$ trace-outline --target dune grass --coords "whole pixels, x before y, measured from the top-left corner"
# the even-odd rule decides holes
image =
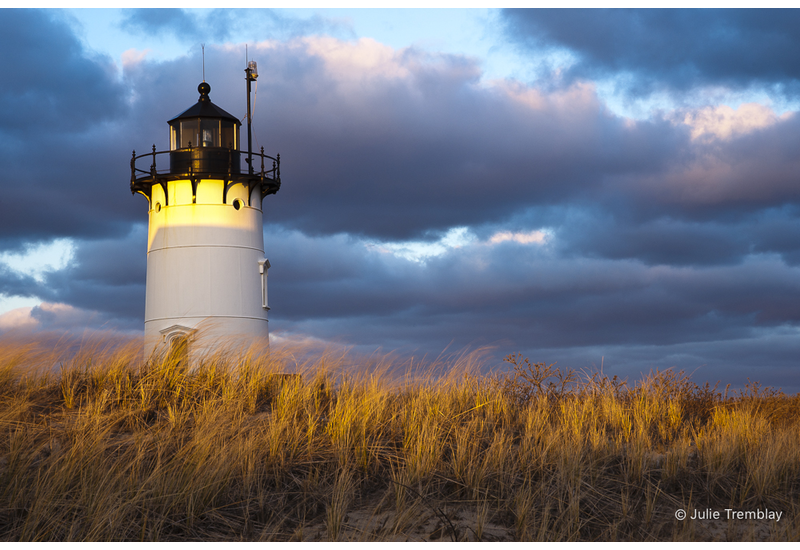
[[[400,376],[403,364],[390,356],[368,358],[286,347],[267,354],[217,353],[190,367],[170,356],[142,361],[140,341],[121,346],[85,345],[78,351],[61,357],[58,343],[6,339],[0,342],[0,541],[335,540],[508,540],[512,541],[797,540],[800,484],[800,398],[752,384],[738,392],[696,385],[683,373],[657,372],[633,384],[594,373],[587,376],[509,355],[510,374],[482,376],[480,354],[464,354]],[[782,511],[781,521],[724,519],[725,509]],[[676,520],[675,510],[721,510],[721,521]]]

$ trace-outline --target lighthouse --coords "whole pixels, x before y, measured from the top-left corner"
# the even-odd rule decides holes
[[[150,152],[137,156],[134,150],[131,161],[131,191],[147,197],[149,218],[145,315],[145,355],[160,350],[176,352],[194,359],[222,344],[243,349],[252,345],[269,343],[267,279],[270,263],[264,252],[262,200],[280,189],[280,158],[251,151],[250,83],[257,78],[256,63],[251,61],[246,70],[247,95],[248,151],[240,151],[240,120],[210,101],[211,86],[204,81],[198,86],[199,98],[196,103],[169,121],[169,150],[157,151],[154,144]]]

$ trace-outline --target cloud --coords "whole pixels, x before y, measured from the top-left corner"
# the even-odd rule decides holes
[[[68,239],[59,239],[48,244],[40,243],[36,246],[28,246],[24,253],[0,253],[0,262],[18,273],[27,273],[39,282],[43,281],[43,274],[49,271],[56,271],[62,269],[71,259],[73,252],[73,243]]]
[[[513,233],[509,231],[501,231],[494,234],[488,241],[491,244],[498,244],[507,241],[512,241],[521,244],[544,243],[548,235],[546,232],[539,230],[527,232],[519,232]]]
[[[141,327],[144,311],[146,268],[146,225],[138,224],[130,227],[130,232],[122,238],[117,237],[76,242],[73,261],[61,271],[48,273],[45,282],[38,290],[38,295],[50,301],[65,303],[96,314],[95,324],[124,329]]]
[[[523,10],[503,10],[508,37],[531,53],[559,49],[571,52],[575,61],[563,73],[569,78],[615,78],[620,86],[635,94],[648,94],[660,89],[669,89],[681,92],[699,87],[716,86],[743,89],[754,85],[768,87],[785,94],[796,95],[800,81],[800,63],[792,53],[800,47],[800,39],[796,32],[800,19],[796,10],[762,9],[646,9],[606,10],[584,9],[565,10],[551,9]]]
[[[104,318],[95,311],[80,309],[64,303],[49,303],[45,302],[33,307],[17,308],[0,315],[0,334],[12,332],[16,334],[45,331],[56,331],[77,334],[85,333],[89,329],[99,329],[120,328],[110,326]]]
[[[686,113],[683,122],[691,128],[691,136],[693,140],[702,139],[728,139],[770,126],[778,122],[779,117],[768,107],[755,103],[748,103],[734,109],[726,105],[707,107]],[[780,119],[786,120],[791,117],[792,113],[785,113]]]
[[[232,20],[229,12],[223,9],[215,9],[210,13],[202,14],[192,13],[180,8],[134,8],[129,10],[121,24],[122,28],[131,31],[136,31],[154,36],[164,33],[176,33],[194,38],[206,36],[214,40],[226,40],[233,30],[231,26]]]
[[[20,249],[38,242],[49,242],[55,239],[87,236],[118,231],[134,209],[115,199],[120,196],[110,181],[124,182],[127,178],[123,151],[129,147],[119,139],[126,129],[117,125],[130,115],[127,89],[119,80],[111,59],[86,51],[67,25],[55,13],[35,10],[6,10],[0,23],[0,40],[7,53],[0,60],[0,69],[4,76],[0,91],[0,162],[5,167],[0,177],[3,200],[0,204],[0,231],[4,249]]]
[[[123,52],[121,58],[124,69],[130,70],[131,67],[144,61],[147,56],[151,51],[150,49],[140,50],[135,49],[134,47]]]
[[[110,120],[125,112],[125,90],[116,79],[116,70],[110,58],[87,52],[65,22],[52,12],[26,9],[18,10],[4,10],[0,25],[0,35],[7,54],[0,57],[0,72],[4,75],[0,93],[0,135],[5,145],[5,150],[12,155],[18,154],[19,140],[52,132],[76,132],[102,121]]]
[[[662,217],[712,219],[727,208],[753,212],[796,200],[798,189],[793,175],[800,169],[792,144],[796,143],[798,119],[794,113],[772,118],[767,107],[746,105],[714,123],[711,111],[701,110],[653,117],[644,121],[633,121],[610,114],[589,83],[577,82],[565,89],[547,90],[512,82],[480,83],[477,69],[469,60],[430,56],[409,50],[390,52],[367,41],[348,44],[348,58],[381,59],[380,69],[372,70],[372,61],[360,61],[343,70],[340,50],[346,48],[332,40],[308,39],[263,45],[256,51],[272,70],[266,101],[273,108],[257,111],[256,122],[281,149],[287,183],[281,191],[280,208],[266,207],[271,220],[314,234],[356,233],[382,241],[419,239],[434,240],[452,228],[495,223],[537,207],[571,204],[589,208],[599,204],[615,213],[655,219]],[[358,78],[347,76],[359,66]]]
[[[795,326],[800,322],[797,271],[772,255],[751,255],[734,266],[686,267],[663,265],[648,266],[634,260],[589,259],[584,257],[565,258],[552,248],[533,247],[510,240],[492,248],[475,241],[421,264],[349,244],[344,239],[313,238],[314,246],[302,243],[309,238],[294,234],[277,239],[268,246],[276,268],[271,271],[273,318],[290,327],[313,327],[315,334],[335,339],[344,338],[354,343],[379,345],[383,341],[444,343],[454,340],[459,347],[505,341],[528,347],[644,344],[673,345],[681,342],[737,339],[752,334],[753,327]],[[317,255],[290,252],[317,248],[326,249],[330,259],[323,261],[329,273],[320,278]]]
[[[38,326],[38,322],[31,316],[32,307],[24,307],[11,310],[0,315],[0,333],[12,330],[29,330]]]
[[[346,233],[367,235],[382,240],[418,238],[429,232],[441,233],[455,227],[499,220],[533,204],[558,202],[599,192],[598,177],[654,172],[675,151],[681,137],[667,121],[632,126],[606,112],[591,87],[582,85],[549,94],[539,91],[527,93],[518,86],[485,86],[478,81],[479,68],[469,59],[423,54],[409,49],[395,52],[391,62],[365,63],[357,79],[351,79],[342,67],[340,46],[331,45],[331,40],[307,40],[261,46],[256,52],[272,70],[266,97],[258,100],[274,107],[256,114],[260,126],[270,129],[270,139],[280,146],[286,177],[293,180],[281,190],[281,208],[269,213],[276,220],[311,233]],[[366,40],[351,45],[349,58],[380,59],[388,53]],[[535,92],[536,102],[526,98]]]

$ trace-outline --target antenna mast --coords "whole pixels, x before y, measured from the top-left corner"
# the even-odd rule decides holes
[[[202,66],[203,82],[205,82],[205,74],[204,55],[204,44],[201,44],[202,56]]]
[[[251,121],[252,123],[250,98],[251,90],[251,82],[257,80],[257,65],[255,61],[247,61],[247,66],[245,70],[247,86],[247,126],[248,148],[248,156],[247,161],[249,168],[249,175],[254,173],[252,162],[252,140]],[[247,58],[247,44],[246,46],[246,60]]]

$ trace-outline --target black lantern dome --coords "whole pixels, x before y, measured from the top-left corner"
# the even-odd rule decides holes
[[[209,100],[210,85],[203,81],[198,87],[200,95],[197,103],[169,121],[170,131],[170,164],[173,172],[218,173],[227,171],[230,163],[232,173],[239,173],[240,162],[239,149],[239,131],[240,123],[238,119],[213,103]]]

